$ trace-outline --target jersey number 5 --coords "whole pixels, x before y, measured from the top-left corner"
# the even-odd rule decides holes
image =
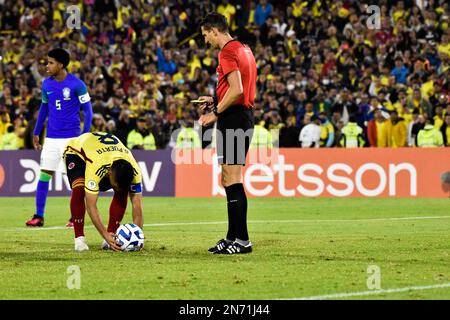
[[[113,134],[109,133],[107,133],[93,132],[92,134],[98,137],[98,139],[101,143],[109,145],[114,145],[119,143],[119,140]]]
[[[56,100],[56,110],[61,110],[61,101],[60,100]]]

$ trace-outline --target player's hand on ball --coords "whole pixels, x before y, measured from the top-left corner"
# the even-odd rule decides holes
[[[116,241],[116,235],[114,234],[107,233],[104,237],[105,239],[108,243],[110,247],[113,251],[122,251],[122,250],[118,245]]]
[[[43,148],[42,147],[39,141],[39,136],[35,135],[33,137],[33,145],[35,149],[35,150],[39,151]]]

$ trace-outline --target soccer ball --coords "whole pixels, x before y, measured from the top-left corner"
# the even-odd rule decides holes
[[[116,230],[116,241],[123,251],[139,251],[143,248],[144,244],[144,234],[141,228],[134,224],[123,224]]]

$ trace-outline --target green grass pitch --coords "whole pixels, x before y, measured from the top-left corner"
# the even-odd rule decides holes
[[[285,299],[344,294],[330,297],[338,299],[450,299],[450,256],[450,212],[448,199],[333,199],[329,198],[249,199],[249,233],[254,246],[253,254],[228,256],[208,254],[207,248],[225,235],[227,226],[225,199],[144,198],[144,212],[146,241],[143,252],[118,253],[101,251],[100,246],[102,240],[86,215],[86,236],[90,251],[78,253],[73,250],[73,230],[63,228],[69,216],[69,200],[65,198],[48,198],[45,228],[29,229],[23,223],[33,214],[34,198],[0,198],[0,299],[261,299]],[[374,288],[368,288],[368,280],[373,274],[367,271],[370,265],[378,268],[381,291],[366,295],[357,294]],[[70,289],[71,265],[80,270],[80,289]],[[99,206],[105,224],[110,198],[99,199]],[[131,212],[129,207],[122,223],[131,222]],[[403,289],[412,287],[420,288],[416,290]]]

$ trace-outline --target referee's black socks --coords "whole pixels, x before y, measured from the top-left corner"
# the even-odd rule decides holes
[[[247,199],[244,188],[242,183],[238,183],[224,188],[227,196],[228,222],[228,227],[227,240],[234,240],[238,239],[244,242],[248,242],[249,238],[248,236],[247,223]]]

